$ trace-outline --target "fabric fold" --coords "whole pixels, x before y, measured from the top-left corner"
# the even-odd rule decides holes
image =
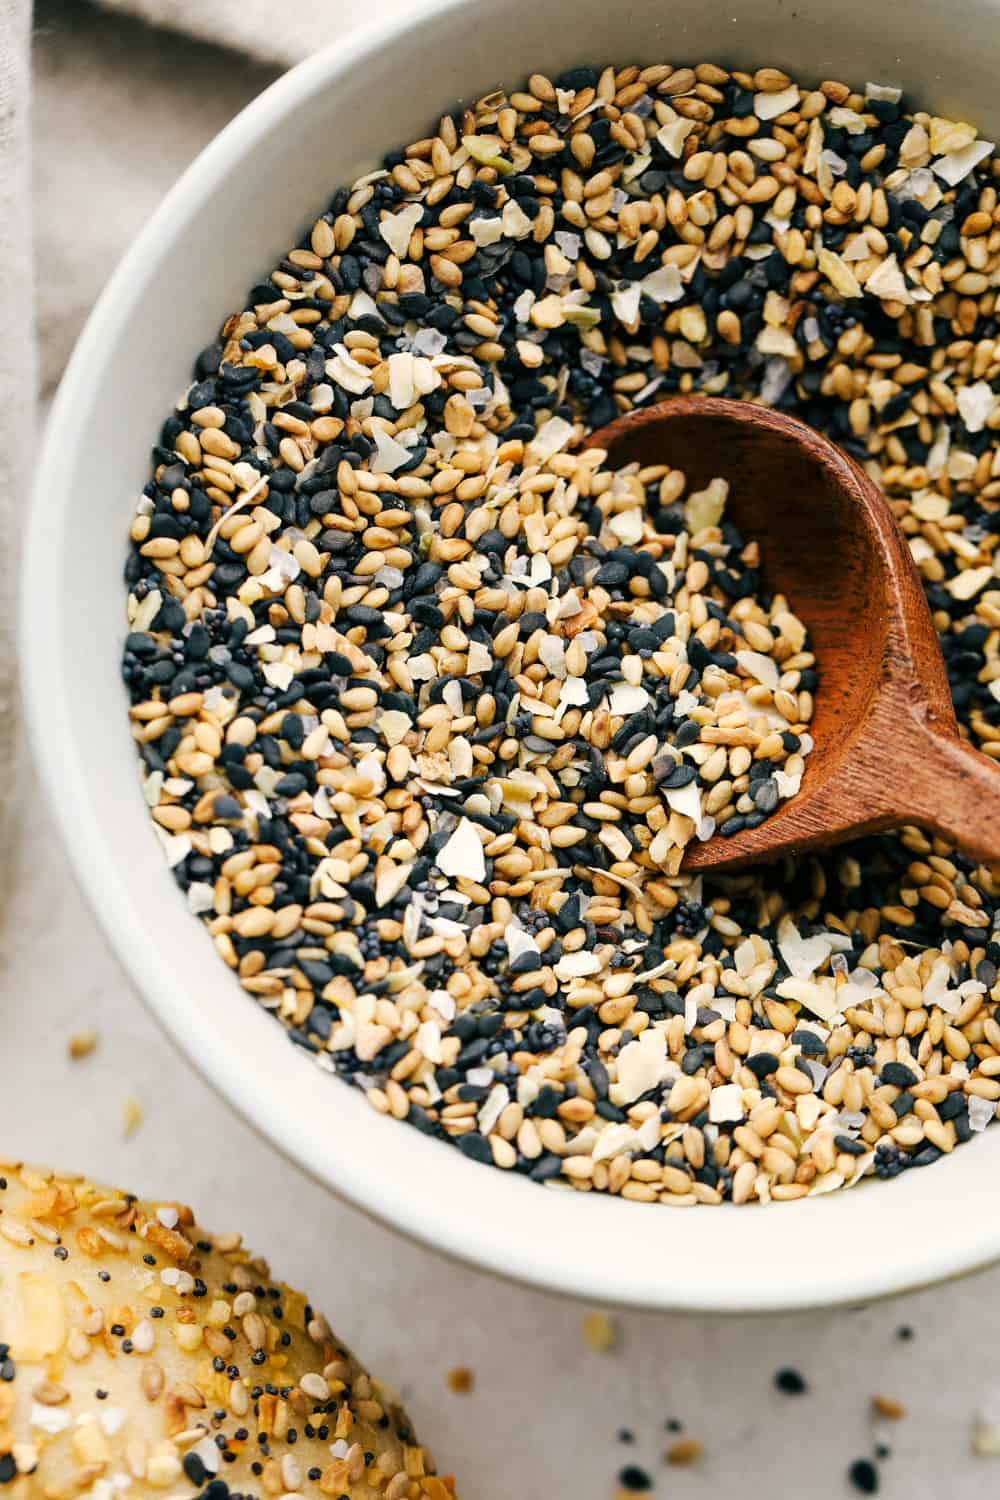
[[[277,7],[263,0],[150,0],[98,0],[102,7],[146,20],[151,25],[180,32],[199,40],[245,53],[258,61],[289,66],[372,17],[412,7],[413,0],[380,0],[374,5],[360,6],[356,0],[310,0],[306,7]]]

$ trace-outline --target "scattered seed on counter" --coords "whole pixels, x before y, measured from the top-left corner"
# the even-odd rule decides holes
[[[621,1470],[618,1476],[618,1482],[620,1489],[630,1496],[649,1493],[653,1488],[653,1482],[648,1473],[637,1465],[628,1465]]]
[[[67,1054],[72,1061],[81,1060],[91,1054],[96,1048],[98,1040],[98,1034],[95,1029],[89,1028],[70,1035],[67,1044]]]
[[[687,1437],[678,1440],[670,1445],[664,1453],[665,1462],[672,1466],[688,1466],[694,1464],[703,1456],[703,1444],[695,1438]]]
[[[879,1472],[875,1463],[868,1459],[863,1458],[853,1461],[850,1465],[848,1471],[848,1479],[853,1488],[862,1494],[872,1494],[877,1492],[880,1486]]]
[[[588,1348],[597,1353],[608,1353],[615,1347],[618,1339],[618,1329],[616,1323],[604,1312],[592,1311],[583,1318],[582,1329],[584,1340]]]
[[[803,771],[817,670],[792,602],[768,598],[765,559],[728,525],[718,483],[694,495],[674,470],[610,474],[582,439],[617,415],[679,392],[734,395],[790,409],[843,444],[883,485],[925,584],[960,717],[972,740],[1000,760],[1000,587],[996,580],[1000,366],[993,280],[1000,267],[997,159],[971,125],[930,117],[887,85],[800,87],[779,70],[664,65],[578,68],[450,114],[335,197],[196,359],[194,380],[165,421],[132,526],[124,673],[150,814],[185,900],[240,983],[324,1069],[363,1087],[373,1108],[536,1183],[675,1207],[796,1200],[932,1164],[993,1121],[1000,1098],[997,877],[913,828],[769,870],[704,881],[679,872],[685,840],[768,816]],[[764,733],[751,716],[759,705],[784,720]]]
[[[981,1393],[978,1408],[974,1416],[972,1427],[971,1444],[973,1453],[980,1457],[1000,1457],[1000,1389],[995,1387]]]
[[[973,1453],[981,1457],[1000,1457],[1000,1391],[987,1393],[982,1399],[972,1426],[971,1443]],[[846,1475],[852,1489],[869,1494],[879,1491],[881,1480],[880,1465],[892,1458],[892,1448],[886,1441],[880,1440],[872,1444],[872,1458],[856,1458],[847,1465]],[[704,1445],[695,1437],[674,1437],[662,1454],[664,1464],[673,1467],[687,1467],[698,1463],[704,1456]],[[881,1422],[899,1422],[907,1416],[905,1405],[895,1398],[879,1394],[869,1398],[868,1414],[873,1423],[875,1436],[881,1438],[887,1430],[878,1426]],[[784,1366],[775,1373],[773,1384],[786,1395],[805,1394],[809,1388],[805,1377],[794,1367]],[[637,1465],[629,1465],[618,1474],[618,1498],[626,1495],[630,1489],[625,1476],[633,1477],[640,1493],[652,1492],[653,1480]],[[678,1419],[670,1418],[663,1422],[663,1430],[673,1435],[681,1433],[685,1425]],[[631,1428],[622,1428],[617,1433],[618,1441],[633,1444],[637,1437]]]
[[[467,1394],[473,1390],[475,1382],[474,1372],[467,1367],[455,1367],[448,1371],[446,1379],[448,1387],[454,1394]]]
[[[144,1110],[139,1101],[134,1096],[126,1096],[122,1103],[122,1129],[126,1138],[131,1137],[138,1129],[144,1120]]]

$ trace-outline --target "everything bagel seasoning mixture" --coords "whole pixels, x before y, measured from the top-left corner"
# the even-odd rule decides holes
[[[334,199],[196,361],[194,381],[165,422],[131,532],[125,676],[150,812],[180,887],[241,984],[321,1066],[363,1087],[371,1104],[482,1161],[551,1184],[677,1206],[799,1198],[931,1163],[992,1121],[1000,1094],[995,877],[914,828],[769,870],[703,880],[679,870],[687,842],[752,826],[798,790],[817,674],[795,603],[766,593],[766,560],[726,522],[724,482],[695,493],[669,468],[612,471],[584,439],[619,414],[681,392],[740,396],[789,409],[844,444],[883,485],[924,579],[963,724],[986,753],[1000,757],[1000,591],[995,570],[1000,368],[995,310],[1000,241],[994,148],[970,126],[909,110],[896,87],[798,86],[781,71],[662,65],[573,69],[455,110]]]

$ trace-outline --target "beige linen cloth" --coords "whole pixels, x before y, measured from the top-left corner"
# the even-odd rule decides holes
[[[420,0],[307,0],[303,6],[275,5],[272,0],[104,0],[103,6],[74,0],[5,0],[0,0],[0,522],[7,545],[0,581],[0,853],[9,848],[17,733],[14,630],[18,540],[30,493],[36,394],[42,397],[42,416],[88,311],[123,250],[177,176],[210,138],[284,68],[377,15],[411,6]],[[31,317],[33,265],[35,320]]]
[[[30,473],[35,379],[35,363],[31,321],[31,261],[28,216],[29,7],[18,0],[0,0],[0,524],[6,543],[0,579],[0,852],[7,853],[7,831],[2,815],[12,798],[14,770],[14,618],[16,606],[17,536],[14,522],[19,506],[23,504]],[[0,860],[0,879],[8,861]]]
[[[238,50],[262,62],[288,66],[364,19],[402,6],[403,0],[380,0],[374,5],[353,0],[309,0],[301,7],[263,3],[259,0],[100,0],[110,9],[136,16],[156,26],[180,32],[207,43]]]

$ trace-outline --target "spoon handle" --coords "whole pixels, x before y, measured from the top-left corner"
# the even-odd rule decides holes
[[[915,744],[907,745],[898,756],[897,773],[889,799],[895,802],[900,823],[913,822],[940,835],[967,855],[985,862],[1000,861],[1000,765],[960,738],[935,732],[927,725]]]

